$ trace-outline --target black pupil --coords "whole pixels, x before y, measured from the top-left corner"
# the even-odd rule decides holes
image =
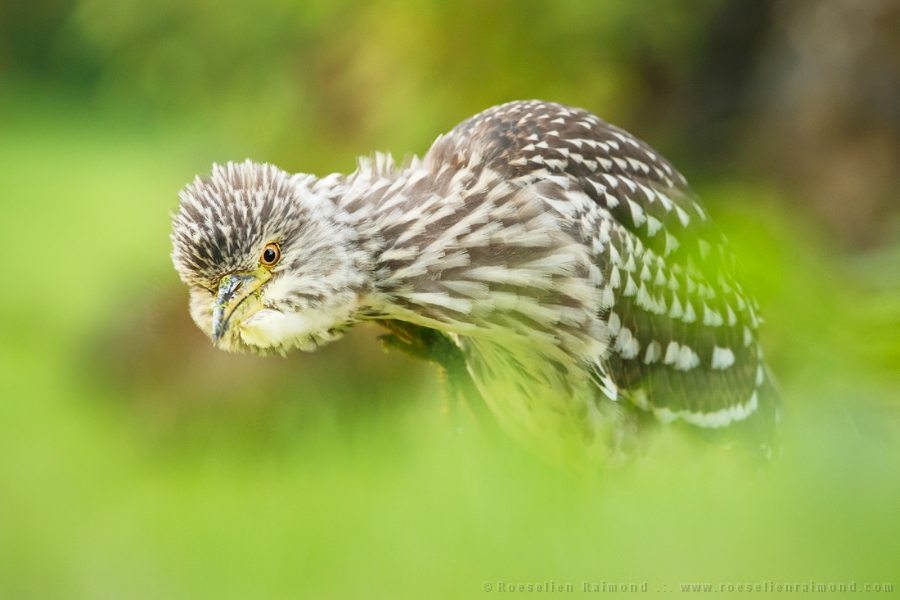
[[[275,262],[277,256],[275,250],[271,248],[267,248],[264,252],[263,257],[264,262],[271,263]]]

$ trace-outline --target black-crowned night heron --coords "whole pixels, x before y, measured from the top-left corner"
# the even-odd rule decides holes
[[[538,101],[520,101],[497,106],[472,117],[437,139],[426,155],[396,167],[388,155],[361,160],[355,173],[318,178],[248,161],[213,167],[212,176],[197,179],[183,191],[172,234],[174,266],[190,289],[192,318],[220,349],[264,353],[310,350],[337,338],[356,321],[377,320],[389,324],[403,343],[423,345],[416,332],[446,332],[453,343],[488,407],[508,432],[532,440],[560,440],[594,449],[614,447],[642,411],[664,422],[680,420],[702,428],[722,428],[738,423],[764,431],[777,419],[778,398],[757,339],[758,305],[742,288],[732,251],[680,173],[646,144],[582,109]]]

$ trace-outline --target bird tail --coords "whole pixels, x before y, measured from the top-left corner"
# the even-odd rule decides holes
[[[717,442],[744,448],[751,454],[765,460],[769,460],[781,456],[782,450],[779,432],[782,424],[784,411],[781,391],[771,370],[766,364],[764,380],[757,389],[758,405],[757,409],[743,421],[733,422],[730,426],[717,430],[704,430]]]

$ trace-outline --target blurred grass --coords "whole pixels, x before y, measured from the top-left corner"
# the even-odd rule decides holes
[[[766,182],[701,180],[696,185],[733,242],[767,315],[765,346],[786,393],[785,456],[766,469],[746,464],[740,457],[669,431],[652,440],[645,454],[623,468],[592,473],[560,473],[503,441],[491,447],[445,426],[432,370],[380,352],[367,329],[316,354],[283,360],[220,356],[208,347],[186,318],[186,299],[168,260],[169,212],[182,185],[214,161],[244,157],[234,144],[176,121],[169,124],[42,100],[53,95],[6,93],[0,105],[0,256],[5,257],[0,312],[0,598],[485,597],[482,582],[523,582],[648,581],[650,591],[692,581],[864,581],[897,583],[900,475],[900,288],[891,251],[847,262],[799,215],[782,208],[777,189]],[[422,149],[436,131],[411,144]]]

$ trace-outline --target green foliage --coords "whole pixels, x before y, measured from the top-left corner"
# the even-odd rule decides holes
[[[517,98],[549,98],[590,108],[616,122],[627,124],[648,94],[640,72],[648,68],[682,82],[700,56],[704,39],[699,35],[721,1],[694,2],[690,11],[680,2],[518,2],[434,2],[430,0],[381,2],[253,2],[246,0],[207,2],[80,0],[71,23],[88,52],[103,64],[100,86],[109,98],[137,100],[153,111],[179,111],[273,154],[286,168],[323,169],[335,153],[349,157],[370,146],[422,152],[434,135],[487,106]]]

